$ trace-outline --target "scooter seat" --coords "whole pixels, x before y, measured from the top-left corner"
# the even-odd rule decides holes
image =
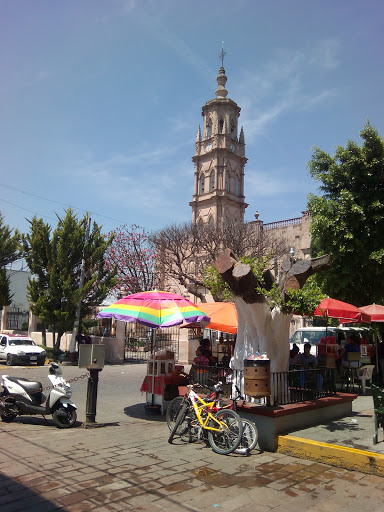
[[[7,379],[15,383],[20,385],[24,389],[29,392],[36,392],[41,390],[43,385],[39,382],[35,381],[31,381],[27,379],[7,376]]]

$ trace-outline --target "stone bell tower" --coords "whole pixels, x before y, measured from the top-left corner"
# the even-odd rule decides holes
[[[225,88],[227,79],[223,65],[225,52],[223,48],[220,55],[221,65],[217,79],[218,87],[215,92],[216,98],[209,101],[202,107],[203,125],[203,134],[199,125],[195,145],[195,154],[192,159],[195,165],[195,181],[193,199],[190,203],[192,210],[192,223],[200,223],[221,224],[225,219],[244,220],[244,214],[246,206],[244,194],[244,168],[247,161],[245,154],[245,145],[243,127],[238,136],[238,120],[241,110],[235,102],[227,97],[228,92]]]

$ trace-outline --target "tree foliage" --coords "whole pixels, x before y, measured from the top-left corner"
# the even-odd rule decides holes
[[[119,291],[123,285],[127,294],[136,293],[142,291],[147,291],[155,289],[158,285],[158,280],[156,272],[156,252],[148,233],[142,228],[136,225],[129,226],[123,225],[113,231],[113,240],[105,255],[106,268],[111,270],[116,269],[117,273],[117,283],[114,291]]]
[[[20,257],[20,235],[17,230],[13,231],[9,226],[4,223],[4,218],[0,213],[0,309],[11,304],[12,298],[10,291],[10,286],[9,279],[6,273],[6,266],[19,259]]]
[[[99,305],[107,296],[115,283],[114,271],[107,268],[104,262],[104,255],[111,243],[113,236],[106,238],[101,232],[101,227],[94,223],[86,244],[87,216],[79,220],[70,208],[63,219],[59,217],[57,227],[52,231],[51,227],[42,220],[35,217],[30,221],[30,230],[28,234],[23,235],[23,243],[24,255],[32,274],[28,288],[28,298],[32,303],[31,310],[46,326],[51,326],[54,331],[58,333],[58,347],[63,333],[73,328],[77,304],[81,299],[81,318],[93,313],[95,306]],[[84,256],[84,286],[79,290],[82,261]]]
[[[152,236],[152,240],[156,247],[156,259],[163,281],[162,286],[172,286],[176,289],[180,285],[201,300],[205,302],[205,288],[209,288],[215,300],[229,300],[231,295],[224,291],[223,284],[212,266],[218,252],[227,247],[231,247],[232,252],[241,257],[253,258],[255,261],[264,258],[265,264],[272,267],[274,256],[280,258],[287,250],[287,245],[284,239],[274,237],[271,233],[262,231],[257,223],[246,223],[228,219],[221,225],[214,225],[208,224],[198,225],[190,223],[169,226]]]
[[[361,146],[349,139],[345,147],[337,147],[333,158],[316,147],[308,166],[311,176],[320,183],[321,196],[309,195],[308,207],[313,219],[311,227],[312,242],[311,251],[314,256],[329,253],[332,260],[332,269],[317,276],[317,280],[324,292],[335,298],[360,306],[375,302],[384,303],[384,140],[368,122],[360,133],[363,142]]]

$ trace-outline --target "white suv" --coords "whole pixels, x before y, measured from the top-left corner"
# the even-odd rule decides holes
[[[5,360],[7,365],[14,365],[20,363],[36,363],[39,365],[44,365],[46,357],[46,353],[45,350],[38,346],[32,339],[22,335],[14,334],[0,334],[0,360]]]

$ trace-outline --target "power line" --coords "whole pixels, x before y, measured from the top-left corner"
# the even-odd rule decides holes
[[[27,211],[35,215],[38,213],[35,211],[30,210],[8,201],[0,197],[0,200],[6,203],[16,207],[23,210]],[[42,217],[55,221],[57,220],[45,215],[42,215],[38,214]]]
[[[2,187],[22,193],[26,195],[50,202],[58,204],[65,207],[77,210],[87,213],[89,211],[71,205],[37,195],[9,185],[0,184]],[[96,216],[124,224],[125,222],[118,219],[112,218],[92,211],[92,215],[96,215]],[[25,210],[30,211],[20,206],[16,205],[12,203],[8,203]],[[44,217],[48,218],[52,220],[56,220],[46,216]],[[3,200],[6,202],[8,201]],[[36,212],[31,212],[34,213]]]

